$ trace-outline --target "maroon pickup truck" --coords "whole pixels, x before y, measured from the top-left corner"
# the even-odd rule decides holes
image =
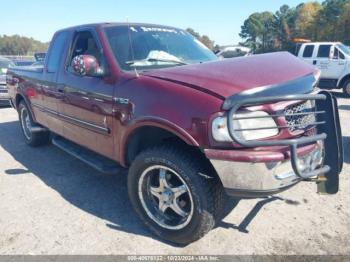
[[[122,168],[128,168],[128,191],[131,202],[141,220],[157,235],[171,242],[182,244],[190,243],[204,236],[222,217],[227,194],[239,198],[265,197],[288,189],[302,181],[315,182],[319,193],[335,194],[338,190],[339,178],[343,162],[342,140],[336,99],[330,93],[316,89],[319,76],[319,71],[287,53],[274,53],[219,61],[214,54],[184,30],[160,25],[104,23],[79,26],[58,31],[53,38],[43,67],[11,68],[6,77],[13,107],[17,109],[25,141],[31,146],[38,146],[50,142],[104,173],[115,174]]]

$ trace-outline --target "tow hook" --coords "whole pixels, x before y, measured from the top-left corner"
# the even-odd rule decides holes
[[[324,176],[320,176],[316,178],[310,178],[305,181],[310,182],[314,182],[318,184],[319,183],[327,182],[327,178]]]

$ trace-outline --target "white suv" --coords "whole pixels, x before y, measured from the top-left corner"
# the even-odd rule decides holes
[[[333,89],[334,88],[343,88],[343,92],[350,97],[350,47],[346,46],[339,42],[318,42],[316,43],[307,43],[302,45],[298,53],[298,57],[310,64],[317,66],[321,71],[321,76],[319,86],[321,88]]]

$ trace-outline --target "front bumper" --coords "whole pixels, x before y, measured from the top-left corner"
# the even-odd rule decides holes
[[[289,146],[290,154],[289,160],[280,160],[273,169],[269,168],[271,162],[277,160],[253,161],[248,162],[243,159],[244,163],[230,159],[235,162],[224,161],[227,160],[221,156],[216,158],[211,155],[206,154],[208,159],[210,159],[228,193],[235,196],[264,196],[274,194],[289,188],[300,181],[313,181],[318,177],[318,193],[335,194],[339,191],[339,175],[342,169],[343,163],[343,153],[342,138],[337,103],[336,99],[330,94],[326,92],[321,92],[317,94],[309,94],[282,96],[262,96],[242,98],[233,97],[227,100],[222,109],[229,110],[228,121],[229,132],[232,139],[244,148],[252,149],[262,147],[272,147]],[[308,100],[314,100],[316,105],[315,111],[297,113],[301,115],[315,114],[315,120],[313,125],[317,126],[317,133],[313,135],[298,137],[289,139],[273,140],[247,141],[236,134],[241,130],[235,128],[233,121],[238,110],[243,107],[281,101],[306,101]],[[300,154],[298,154],[298,148],[311,144],[315,144],[323,142],[325,154],[323,164],[315,165],[312,163],[300,164]],[[266,152],[262,152],[265,159],[269,158]],[[281,126],[278,128],[286,128],[290,126]],[[261,129],[257,128],[253,130],[259,131]],[[258,162],[264,162],[260,164],[255,164]]]
[[[210,161],[217,173],[224,187],[227,194],[236,197],[262,197],[275,194],[290,188],[302,180],[299,176],[297,176],[293,170],[290,159],[282,161],[262,162],[257,163],[247,162],[237,162],[222,160],[210,159]],[[307,159],[312,159],[316,152],[319,152],[320,148],[315,146],[315,149],[303,155],[298,157],[299,161],[303,162]],[[320,162],[320,159],[313,159],[317,162]]]

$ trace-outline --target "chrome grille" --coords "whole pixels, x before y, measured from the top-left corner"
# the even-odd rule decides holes
[[[315,114],[317,114],[314,102],[308,101],[292,105],[287,107],[284,111],[285,117],[287,123],[288,129],[292,132],[299,130],[302,130],[310,128],[314,126],[316,122],[316,119]]]

